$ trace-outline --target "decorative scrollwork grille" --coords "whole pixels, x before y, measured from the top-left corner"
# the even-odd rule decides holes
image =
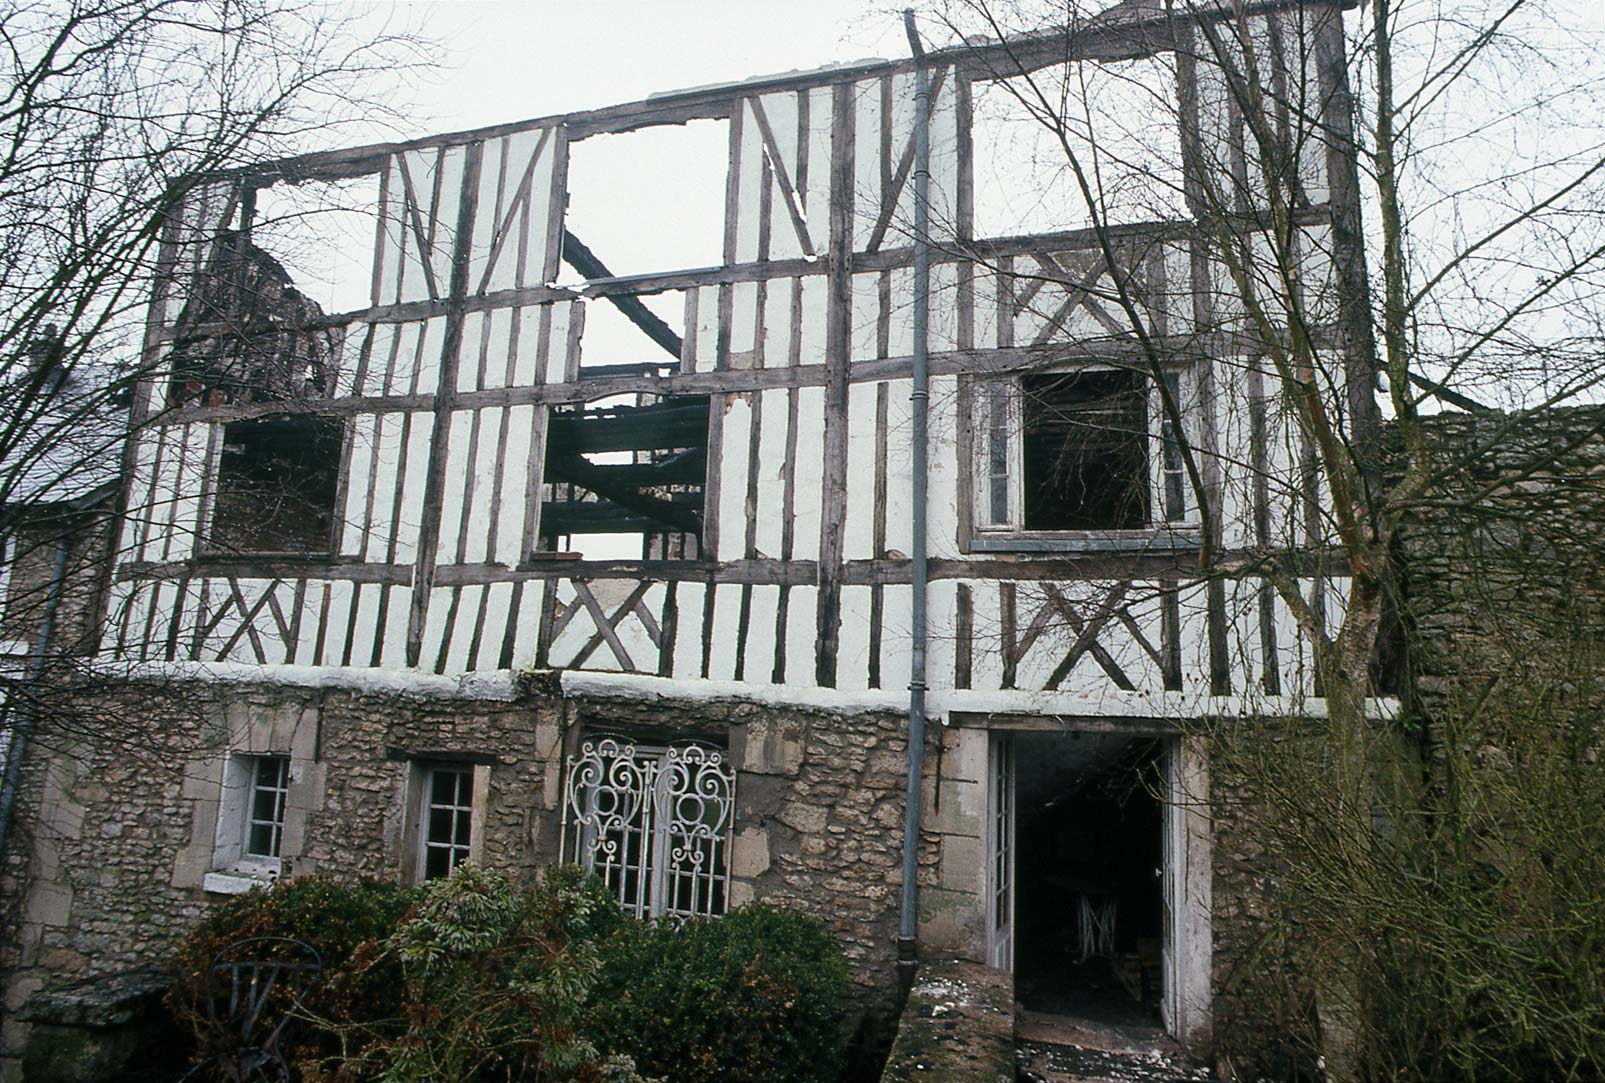
[[[621,738],[601,737],[585,740],[578,755],[569,757],[564,807],[562,850],[567,857],[601,877],[625,909],[639,916],[723,914],[727,905],[729,848],[734,806],[734,772],[720,751],[697,745],[667,747],[640,746]]]

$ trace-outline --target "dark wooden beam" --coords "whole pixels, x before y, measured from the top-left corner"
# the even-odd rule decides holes
[[[644,305],[637,296],[631,294],[607,295],[607,300],[644,333],[678,362],[684,349],[682,339],[659,316]],[[562,259],[587,279],[609,279],[615,277],[597,256],[571,232],[565,229],[563,236]]]

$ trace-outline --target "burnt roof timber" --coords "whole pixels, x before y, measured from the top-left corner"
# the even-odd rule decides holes
[[[739,82],[660,93],[641,100],[588,110],[556,114],[403,140],[311,153],[204,174],[213,179],[242,178],[255,188],[279,182],[337,181],[380,171],[393,154],[477,142],[545,127],[566,126],[571,143],[596,135],[622,133],[647,127],[684,124],[695,119],[728,119],[741,99],[775,91],[809,89],[916,70],[917,62],[911,58],[866,60],[808,71],[762,76]],[[1045,32],[998,41],[941,47],[925,54],[928,66],[956,65],[965,78],[997,78],[999,60],[1011,65],[1023,62],[1039,66],[1066,61],[1126,58],[1159,51],[1177,19],[1221,21],[1235,16],[1226,0],[1212,0],[1210,11],[1178,15],[1162,12],[1119,22],[1107,19],[1118,7],[1093,16],[1072,32],[1062,25]],[[1262,0],[1243,5],[1248,16],[1303,6],[1353,9],[1361,0],[1332,0],[1328,3],[1308,3],[1304,0]]]

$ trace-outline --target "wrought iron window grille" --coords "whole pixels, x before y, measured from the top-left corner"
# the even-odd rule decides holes
[[[567,757],[567,783],[563,809],[561,850],[567,857],[602,878],[623,908],[639,917],[678,916],[714,916],[724,913],[728,905],[729,853],[734,814],[735,774],[722,751],[701,745],[647,746],[614,735],[585,739],[578,754]]]

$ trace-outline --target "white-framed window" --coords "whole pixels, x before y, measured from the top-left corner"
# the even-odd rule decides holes
[[[276,876],[282,871],[282,847],[291,780],[290,756],[276,753],[256,754],[233,753],[225,761],[217,819],[212,872],[205,879],[206,890],[233,894]]]
[[[412,878],[419,881],[448,876],[462,864],[479,861],[484,810],[488,795],[489,765],[451,760],[413,760],[409,783],[409,864]]]
[[[562,847],[566,857],[601,877],[624,908],[638,916],[714,916],[724,913],[728,904],[730,840],[734,817],[735,774],[722,751],[697,744],[662,746],[640,745],[624,738],[603,736],[584,740],[577,755],[568,757]]]
[[[243,845],[244,857],[256,859],[279,859],[289,786],[289,760],[287,756],[263,755],[251,757],[251,779]]]
[[[1164,418],[1160,393],[1147,373],[1127,368],[1091,367],[1062,371],[1027,372],[976,381],[971,385],[975,540],[983,549],[988,541],[1030,538],[1066,544],[1148,545],[1160,534],[1175,536],[1195,522],[1178,439]],[[1183,402],[1180,376],[1167,376],[1172,396]]]

